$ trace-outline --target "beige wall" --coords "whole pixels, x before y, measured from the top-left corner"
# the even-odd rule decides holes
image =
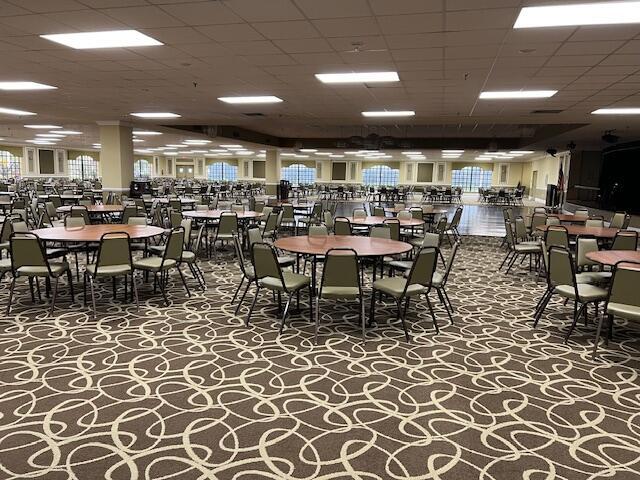
[[[526,170],[526,185],[529,186],[529,196],[538,199],[544,200],[546,194],[547,184],[557,184],[560,158],[554,157],[556,158],[546,155],[534,159],[530,164],[530,168]],[[537,180],[536,185],[532,185],[532,179],[534,171],[537,171]]]

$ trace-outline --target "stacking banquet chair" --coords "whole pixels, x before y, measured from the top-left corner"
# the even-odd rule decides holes
[[[112,278],[115,283],[115,278],[122,276],[125,278],[125,300],[127,296],[127,277],[131,275],[132,292],[135,298],[137,308],[139,308],[139,304],[136,286],[133,271],[133,266],[130,245],[130,238],[128,234],[124,232],[110,232],[102,235],[98,249],[96,259],[96,263],[87,265],[84,274],[84,285],[83,290],[85,307],[86,305],[86,286],[89,282],[91,292],[93,312],[93,318],[96,319],[96,312],[95,289],[94,284],[98,279],[105,278]]]
[[[535,255],[537,261],[541,251],[541,247],[540,243],[524,243],[520,244],[516,242],[515,235],[513,231],[513,225],[508,220],[505,223],[506,236],[509,250],[498,270],[500,270],[507,264],[506,274],[508,274],[518,258],[523,257],[524,260],[528,255],[530,262],[529,268],[531,271],[532,259]]]
[[[460,241],[456,241],[453,246],[450,254],[447,260],[444,273],[434,272],[431,285],[436,291],[441,302],[445,308],[452,324],[454,323],[452,315],[454,311],[454,309],[446,290],[446,286],[450,273],[452,269],[456,254],[460,245]]]
[[[638,294],[638,286],[640,283],[640,263],[636,262],[623,262],[616,263],[613,273],[613,276],[603,314],[599,319],[593,351],[593,360],[596,358],[600,335],[605,316],[608,318],[608,323],[609,331],[605,338],[605,345],[608,345],[608,339],[612,336],[614,316],[620,317],[633,322],[640,322],[640,297]]]
[[[348,248],[335,248],[328,251],[325,257],[324,267],[320,287],[316,299],[315,345],[318,343],[318,336],[320,321],[320,299],[327,299],[340,300],[338,299],[358,300],[360,309],[360,319],[363,344],[365,341],[365,326],[364,299],[360,281],[358,256],[355,250]]]
[[[54,279],[53,294],[51,303],[50,314],[53,314],[57,294],[59,278],[66,274],[68,279],[72,303],[74,302],[74,295],[71,271],[69,265],[66,261],[61,261],[55,262],[47,260],[45,250],[39,238],[34,233],[13,233],[10,238],[11,260],[11,269],[13,277],[10,288],[9,297],[7,308],[7,314],[10,313],[11,306],[16,280],[22,276],[27,277],[29,281],[32,299],[34,298],[33,291],[33,280],[39,278]]]
[[[195,242],[185,245],[185,248],[182,253],[181,262],[187,265],[193,276],[198,282],[202,290],[206,291],[206,281],[203,273],[198,264],[197,256],[200,250],[205,229],[205,225],[201,225],[198,231]],[[186,232],[185,234],[185,240],[186,238]]]
[[[214,255],[214,259],[217,259],[217,242],[219,241],[223,243],[233,241],[233,235],[238,233],[238,220],[237,213],[233,212],[222,212],[220,216],[220,220],[217,228],[216,228],[209,246],[213,246]]]
[[[384,207],[380,206],[373,206],[372,211],[373,216],[385,217],[385,212]]]
[[[289,271],[283,271],[278,263],[277,255],[274,248],[268,244],[260,243],[252,244],[251,252],[255,276],[256,290],[254,298],[246,320],[246,325],[249,325],[251,315],[256,303],[261,289],[266,289],[279,294],[283,294],[287,296],[287,300],[283,314],[279,332],[282,333],[288,313],[290,304],[293,296],[303,289],[308,289],[309,299],[310,321],[313,321],[313,294],[311,286],[311,278],[305,275],[299,274]]]
[[[323,213],[323,221],[329,232],[330,232],[334,230],[334,219],[332,214],[330,210],[325,210]]]
[[[578,236],[576,242],[576,265],[577,269],[576,278],[578,283],[602,284],[608,282],[611,278],[611,272],[595,270],[600,268],[600,264],[587,258],[588,253],[599,251],[599,246],[596,238],[588,237]]]
[[[176,269],[178,272],[188,296],[190,297],[190,293],[184,275],[180,269],[180,264],[183,252],[185,232],[183,227],[173,228],[168,237],[165,250],[161,256],[151,256],[139,259],[133,261],[133,266],[135,270],[140,270],[144,272],[149,272],[154,274],[154,292],[156,285],[159,286],[166,306],[170,305],[169,304],[166,294],[167,275],[169,270]]]
[[[630,222],[630,215],[625,212],[616,212],[613,216],[609,225],[610,228],[626,229]]]
[[[546,213],[534,212],[531,218],[530,233],[531,236],[539,238],[543,236],[543,232],[537,228],[545,225],[547,217]]]
[[[357,208],[353,210],[352,215],[353,218],[356,219],[367,218],[367,211],[363,208]],[[356,234],[367,234],[369,230],[367,226],[363,225],[352,225],[352,231]]]
[[[604,220],[601,218],[590,218],[585,221],[585,226],[588,227],[592,227],[603,228],[604,226]]]
[[[548,248],[547,283],[547,289],[536,307],[534,318],[534,328],[536,327],[540,319],[553,295],[558,295],[563,298],[574,301],[574,312],[572,324],[565,337],[566,344],[581,314],[584,313],[585,323],[587,319],[587,305],[592,302],[596,306],[607,298],[607,291],[600,287],[584,283],[579,283],[576,278],[575,268],[571,254],[567,248],[553,246]]]
[[[278,218],[281,214],[273,211],[268,214],[265,224],[263,226],[259,227],[261,232],[262,238],[268,238],[273,241],[277,238],[278,222]]]
[[[341,235],[348,236],[352,235],[351,224],[348,218],[344,217],[336,217],[334,220],[334,235]]]
[[[375,318],[375,307],[376,291],[391,296],[395,301],[397,305],[397,319],[401,320],[407,342],[411,340],[405,322],[406,313],[411,298],[415,296],[424,295],[435,327],[436,333],[439,333],[437,321],[428,295],[432,285],[432,280],[437,261],[437,248],[422,248],[417,254],[415,258],[411,269],[406,278],[402,277],[388,277],[377,280],[373,283],[373,287],[370,318],[370,322],[373,323]],[[405,311],[401,312],[403,299],[405,301],[404,310]]]
[[[81,217],[84,221],[85,226],[86,225],[90,225],[91,223],[87,207],[85,206],[72,206],[70,212],[70,216],[73,218],[77,218]]]
[[[298,226],[302,226],[305,230],[311,225],[316,224],[321,222],[322,208],[322,204],[319,202],[314,203],[314,204],[310,215],[299,219]]]
[[[638,242],[638,232],[631,230],[619,230],[616,234],[611,247],[612,250],[637,250]]]
[[[550,225],[545,232],[544,239],[545,243],[548,248],[555,246],[561,247],[569,250],[569,238],[567,228],[563,226],[559,225]],[[548,217],[551,218],[558,218],[556,217]]]
[[[295,232],[296,222],[295,216],[295,212],[292,204],[282,204],[282,217],[281,221],[284,226],[291,229],[291,231]]]
[[[252,227],[247,230],[247,234],[249,246],[249,250],[251,250],[252,245],[258,243],[269,243],[263,239],[260,229],[257,227]],[[278,261],[279,265],[283,268],[295,265],[296,260],[296,256],[286,255],[278,255]]]
[[[461,219],[463,211],[463,207],[457,207],[451,222],[447,225],[445,233],[448,238],[450,233],[456,241],[460,241],[461,237],[460,233],[458,229]]]

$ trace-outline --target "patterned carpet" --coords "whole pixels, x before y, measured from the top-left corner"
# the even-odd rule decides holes
[[[279,338],[272,296],[262,296],[248,330],[230,303],[239,272],[229,256],[203,263],[209,289],[186,299],[179,283],[171,286],[172,307],[166,309],[146,284],[140,290],[142,309],[112,300],[110,285],[101,290],[97,322],[79,302],[70,307],[65,287],[54,319],[48,316],[45,304],[31,305],[27,286],[22,285],[11,317],[0,316],[0,478],[25,479],[332,479],[571,479],[636,479],[640,477],[640,334],[619,322],[613,341],[596,363],[589,358],[596,326],[580,324],[566,347],[562,342],[573,310],[553,302],[536,330],[531,327],[532,310],[543,289],[523,267],[508,277],[495,271],[503,255],[497,239],[466,237],[448,289],[456,310],[451,326],[441,305],[436,309],[442,332],[436,336],[423,302],[408,312],[413,343],[406,343],[400,325],[394,322],[392,304],[376,307],[377,328],[369,331],[367,345],[360,344],[356,305],[322,303],[321,345],[313,346],[313,328],[304,309]],[[7,279],[0,288],[0,301],[7,301]]]

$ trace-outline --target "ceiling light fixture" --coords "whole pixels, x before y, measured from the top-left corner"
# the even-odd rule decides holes
[[[36,113],[25,111],[10,108],[0,107],[0,114],[15,115],[19,116],[36,115]]]
[[[318,151],[319,150],[315,149],[303,148],[304,149],[299,149],[300,152],[309,153],[314,153]]]
[[[543,98],[548,98],[554,96],[557,92],[557,90],[521,90],[517,91],[485,91],[480,93],[479,99],[520,99]]]
[[[35,82],[25,81],[7,81],[3,82],[0,82],[0,90],[9,91],[36,90],[44,90],[57,89],[58,87],[53,86],[39,83]]]
[[[164,44],[136,30],[115,30],[111,31],[85,32],[62,34],[39,35],[40,37],[75,49],[121,48],[128,47],[153,46],[162,45]]]
[[[460,154],[464,153],[464,150],[442,150],[441,152],[444,154]]]
[[[400,152],[404,155],[422,155],[422,152],[418,151],[407,151],[403,152]]]
[[[137,112],[135,113],[131,113],[131,115],[139,118],[152,119],[160,119],[179,118],[182,116],[176,113],[168,112]]]
[[[603,108],[590,112],[595,115],[636,115],[640,114],[640,108]]]
[[[369,83],[386,82],[398,82],[399,80],[398,73],[394,71],[388,71],[384,72],[364,72],[358,73],[354,72],[348,73],[337,73],[315,74],[315,77],[320,81],[327,84]]]
[[[560,5],[523,7],[514,25],[515,29],[525,28],[571,26],[640,23],[640,1],[627,1],[623,2],[606,2]]]
[[[34,136],[38,137],[57,138],[63,138],[66,136],[62,134],[52,133],[41,133]]]
[[[536,153],[533,151],[521,150],[517,150],[515,151],[510,151],[509,154],[517,154],[524,155]]]
[[[71,130],[55,130],[55,131],[51,133],[54,133],[68,135],[79,135],[83,134],[83,132]]]
[[[263,96],[249,96],[227,97],[218,97],[218,100],[230,104],[258,104],[279,103],[284,101],[276,96],[268,95]]]
[[[415,115],[415,111],[365,111],[361,113],[365,117],[410,117]]]
[[[141,136],[155,136],[162,135],[162,133],[161,132],[145,130],[134,130],[132,135]]]
[[[56,129],[60,129],[63,127],[55,125],[35,124],[30,124],[28,125],[24,125],[25,128],[34,129],[49,129],[51,130]],[[56,133],[58,132],[53,132]]]
[[[220,147],[229,149],[230,148],[239,148],[243,149],[245,148],[241,145],[233,144],[229,144],[225,145],[219,145]]]

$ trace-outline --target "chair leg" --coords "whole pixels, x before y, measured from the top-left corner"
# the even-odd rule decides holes
[[[370,313],[369,324],[370,328],[375,322],[375,299],[376,297],[374,288],[373,290],[372,288]]]
[[[406,341],[410,343],[410,339],[405,320],[404,315],[401,314],[402,309],[401,305],[402,301],[402,299],[401,299],[397,301],[397,309],[396,320],[401,320],[401,322],[405,335]],[[406,303],[405,305],[405,313],[406,311]]]
[[[165,289],[166,285],[164,283],[162,279],[159,275],[159,272],[155,272],[154,275],[155,279],[158,283],[158,285],[160,289],[164,300],[165,306],[169,306],[169,303],[167,298]]]
[[[235,311],[235,315],[237,315],[241,306],[242,305],[244,300],[251,285],[251,282],[247,279],[248,282],[244,291],[238,303]]]
[[[139,299],[137,289],[134,272],[132,272],[131,275],[131,286],[133,294],[135,299],[137,310],[138,312],[139,308]]]
[[[245,279],[244,275],[241,279],[241,281],[236,289],[231,303],[234,304],[238,295],[239,292],[242,287]]]
[[[10,313],[11,306],[13,297],[16,280],[16,277],[13,277],[11,282],[7,307],[6,311],[7,315]]]
[[[281,326],[280,327],[279,334],[282,334],[288,314],[289,307],[291,302],[291,295],[287,295],[287,301],[285,305],[284,312],[282,318]]]
[[[318,343],[319,320],[319,302],[320,298],[318,294],[315,300],[316,304],[315,321],[315,329],[314,344],[317,345]],[[314,300],[309,300],[312,301]]]
[[[55,280],[53,285],[53,289],[51,305],[50,310],[50,316],[53,315],[56,300],[57,296],[58,285],[59,281],[59,277],[55,277]]]
[[[449,308],[441,290],[442,289],[436,289],[438,295],[441,303],[443,304],[448,315],[452,324],[453,324],[453,319],[449,310]]]
[[[433,322],[436,332],[436,334],[439,334],[439,327],[437,322],[437,318],[434,312],[430,299],[426,293],[425,295],[425,299],[426,297],[428,307],[433,320]]]
[[[365,319],[365,315],[364,298],[360,294],[359,300],[361,323],[362,335],[362,339],[363,345],[366,344],[366,334]]]
[[[577,302],[578,301],[574,302],[574,314],[572,323],[565,337],[564,343],[567,344],[568,340],[576,325],[579,317],[582,312],[586,307],[586,303],[581,305],[580,309],[577,309]]]
[[[547,291],[543,297],[542,303],[540,305],[534,315],[534,320],[533,327],[534,329],[537,325],[548,304],[551,299],[553,295],[553,291]]]
[[[182,281],[184,287],[187,293],[188,297],[191,297],[190,291],[187,284],[186,279],[183,273],[179,267],[176,267],[177,270]]]
[[[249,324],[251,315],[256,303],[259,295],[260,290],[260,286],[257,286],[254,298],[251,306],[247,316],[245,324],[248,328]]]
[[[517,260],[519,256],[519,255],[514,253],[514,254],[510,262],[506,271],[506,274],[509,274],[510,271],[513,266]]]
[[[452,315],[455,311],[451,301],[445,288],[443,287],[442,286],[442,291],[445,298],[449,305],[449,310],[451,311]]]
[[[75,304],[75,295],[71,270],[69,268],[67,271],[67,277],[69,285],[72,305],[74,302]]]
[[[35,302],[34,285],[33,278],[34,277],[29,277],[28,279],[32,303],[36,303]]]
[[[596,332],[596,336],[594,341],[594,345],[592,355],[592,360],[594,361],[596,360],[597,352],[598,347],[601,334],[602,327],[606,314],[603,312],[602,316],[600,316]]]
[[[504,258],[499,268],[498,269],[499,272],[503,267],[507,261],[511,256],[514,252],[513,253],[510,249],[507,254]]]

